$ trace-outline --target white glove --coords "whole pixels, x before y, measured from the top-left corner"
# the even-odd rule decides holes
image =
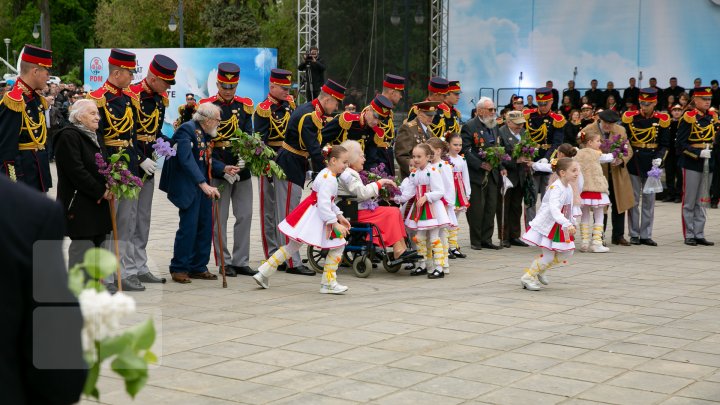
[[[537,172],[545,172],[549,173],[552,172],[552,168],[550,164],[546,158],[543,158],[538,161],[532,164],[532,169]]]
[[[658,158],[652,160],[652,166],[657,167],[659,167],[662,163],[662,159]]]
[[[239,175],[240,174],[235,174],[234,177],[236,182],[240,181],[241,179]]]
[[[237,167],[241,170],[245,168],[245,161],[241,158],[238,159]]]
[[[157,168],[157,163],[152,160],[148,158],[146,158],[142,163],[141,161],[140,166],[148,175],[152,175],[156,172]]]
[[[231,186],[236,180],[236,175],[232,175],[225,173],[224,172],[223,177]],[[238,177],[237,177],[238,180],[240,178]]]
[[[700,153],[700,158],[706,159],[710,159],[711,157],[711,152],[713,152],[709,149],[703,149]]]

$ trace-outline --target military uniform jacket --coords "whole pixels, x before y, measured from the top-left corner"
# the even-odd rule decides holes
[[[460,124],[460,112],[454,107],[443,102],[439,104],[436,114],[431,125],[431,131],[435,137],[444,138],[445,133],[450,132],[459,133],[461,129]]]
[[[88,93],[87,98],[95,102],[99,110],[100,120],[98,129],[99,139],[111,156],[116,153],[122,148],[126,152],[130,160],[127,167],[134,175],[139,176],[139,163],[141,156],[138,150],[136,132],[137,113],[139,106],[138,96],[128,90],[120,89],[107,81],[102,87],[92,92]]]
[[[718,122],[717,114],[712,111],[708,111],[705,115],[696,109],[685,112],[680,121],[678,127],[676,141],[676,146],[681,155],[681,167],[690,170],[702,172],[704,165],[704,159],[700,158],[700,151],[708,146],[712,149],[715,141],[715,126]],[[709,163],[712,172],[714,164],[712,156]]]
[[[176,121],[176,126],[180,125],[191,120],[193,115],[196,111],[197,107],[197,103],[190,106],[188,104],[184,104],[178,107],[178,117]]]
[[[208,168],[209,138],[197,122],[191,120],[178,128],[170,142],[178,147],[176,156],[167,159],[163,166],[159,188],[168,194],[168,199],[176,206],[181,209],[185,209],[191,206],[197,198],[206,198],[199,185],[205,182],[209,182]]]
[[[479,189],[483,187],[482,183],[489,172],[480,166],[485,162],[479,155],[480,148],[502,146],[498,144],[498,127],[489,128],[482,123],[478,115],[464,124],[461,130],[461,135],[463,147],[462,152],[466,159],[469,171],[471,183]],[[492,177],[495,181],[495,184],[499,184],[500,180],[499,172],[497,168],[493,168],[491,172]]]
[[[628,163],[628,169],[629,173],[636,176],[647,177],[647,173],[652,167],[652,160],[657,158],[664,159],[667,153],[667,149],[669,146],[669,137],[670,115],[655,111],[651,117],[647,118],[642,115],[640,111],[626,111],[622,116],[622,121],[627,133],[629,142],[633,149],[633,157]]]
[[[556,148],[560,146],[564,140],[564,127],[566,123],[565,117],[551,111],[546,114],[541,114],[538,109],[527,109],[522,112],[526,120],[526,132],[531,141],[539,144],[540,150],[537,156],[535,157],[535,161],[545,158],[549,159]]]
[[[232,149],[229,140],[235,136],[235,131],[239,129],[248,134],[253,134],[252,116],[254,111],[254,103],[250,98],[246,98],[235,96],[234,99],[228,102],[215,95],[211,97],[200,100],[199,104],[210,102],[217,105],[221,108],[221,120],[217,130],[217,136],[213,139],[212,166],[212,175],[216,178],[222,178],[224,174],[224,169],[226,165],[236,165],[238,160],[237,156],[232,153]],[[241,181],[251,179],[251,174],[249,168],[245,168],[238,173]]]
[[[159,94],[152,91],[144,80],[130,87],[130,91],[135,94],[139,101],[139,105],[137,113],[138,120],[136,126],[137,145],[140,162],[147,158],[153,159],[152,155],[154,151],[152,147],[158,137],[162,137],[162,129],[164,121],[166,108],[169,104],[167,93]]]
[[[395,144],[394,151],[396,160],[400,168],[400,174],[403,179],[410,175],[410,171],[409,167],[412,159],[412,151],[415,146],[424,142],[430,138],[429,127],[427,131],[423,130],[421,123],[416,118],[402,125],[399,130]]]
[[[268,95],[267,99],[259,103],[253,115],[253,123],[255,132],[260,133],[264,143],[272,148],[277,152],[280,148],[284,140],[291,114],[296,107],[293,97],[289,95],[286,100],[280,100]]]
[[[377,127],[369,127],[365,122],[362,113],[356,113],[344,112],[335,117],[322,128],[322,144],[338,145],[347,140],[353,140],[359,142],[366,158],[365,168],[373,167],[376,163],[377,157],[377,146],[375,142],[375,136],[380,137],[384,134],[381,129]]]
[[[45,147],[47,136],[47,126],[45,120],[46,100],[18,78],[12,90],[6,93],[0,101],[0,171],[15,181],[21,181],[45,193],[52,185],[48,157]]]
[[[322,131],[326,119],[325,112],[318,100],[315,99],[301,105],[291,114],[284,142],[276,160],[287,176],[288,181],[303,188],[305,182],[306,174],[309,168],[308,157],[311,161],[314,169],[317,173],[324,168],[324,159],[322,155]]]

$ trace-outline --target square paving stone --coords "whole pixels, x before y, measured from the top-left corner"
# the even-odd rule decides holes
[[[622,405],[635,405],[656,404],[668,397],[666,395],[652,392],[606,385],[599,385],[578,395],[579,399],[584,399],[606,403]]]
[[[641,371],[645,371],[660,374],[695,379],[699,379],[712,373],[717,368],[695,364],[659,359],[654,359],[636,367],[635,370]]]
[[[389,364],[388,366],[434,374],[443,374],[461,367],[468,363],[426,356],[411,356]]]
[[[481,364],[517,370],[531,372],[536,372],[550,367],[559,363],[560,361],[546,357],[509,352],[499,355],[482,362]]]
[[[386,364],[410,356],[409,353],[381,349],[370,347],[358,347],[347,351],[336,354],[332,357],[343,359],[375,364]]]
[[[506,387],[478,397],[477,400],[500,405],[514,405],[521,404],[546,405],[557,404],[568,398],[561,396],[548,394],[508,387]]]
[[[564,362],[549,368],[543,371],[543,374],[547,374],[562,377],[598,383],[605,381],[626,371],[624,369],[577,362]]]
[[[526,377],[531,374],[526,372],[497,367],[483,365],[481,364],[471,364],[451,372],[448,375],[464,379],[487,383],[497,385],[508,385],[516,381]]]
[[[594,386],[594,383],[587,382],[574,379],[565,378],[542,374],[537,374],[511,384],[513,388],[526,389],[526,390],[542,392],[550,394],[572,397]]]
[[[586,352],[588,350],[579,348],[541,342],[537,342],[516,349],[512,352],[550,357],[565,360],[570,359]]]
[[[397,388],[383,385],[348,379],[341,379],[330,383],[310,389],[309,391],[316,393],[359,402],[369,402],[397,391]]]
[[[275,372],[256,377],[249,381],[256,383],[281,387],[294,390],[301,391],[320,385],[324,385],[336,380],[336,377],[328,375],[291,369],[282,369]]]
[[[249,361],[283,367],[291,367],[300,364],[306,363],[314,360],[320,358],[320,356],[281,349],[273,349],[262,352],[244,357],[244,359]]]
[[[430,393],[466,399],[472,399],[497,388],[496,386],[479,382],[450,377],[436,377],[412,387],[412,389]]]
[[[406,388],[435,377],[434,374],[408,370],[394,367],[380,366],[368,369],[347,377],[358,380],[373,383],[383,384],[401,388]]]
[[[444,396],[418,391],[399,391],[375,401],[374,403],[382,405],[441,405],[453,405],[458,404],[464,401],[462,399]]]
[[[262,375],[274,372],[281,368],[264,364],[259,364],[237,359],[224,362],[197,369],[197,372],[207,374],[242,380],[247,380]]]
[[[687,397],[714,401],[720,401],[720,383],[702,381],[700,382],[696,382],[676,393],[679,396]]]
[[[693,382],[693,380],[677,377],[663,375],[638,371],[631,371],[607,382],[607,384],[618,386],[668,394],[677,391]]]

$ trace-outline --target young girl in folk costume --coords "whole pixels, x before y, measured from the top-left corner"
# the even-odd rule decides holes
[[[431,161],[432,166],[442,175],[444,190],[444,195],[442,201],[445,205],[450,223],[448,227],[445,227],[440,230],[440,237],[443,247],[443,251],[445,255],[443,270],[444,274],[449,274],[449,243],[449,230],[458,227],[458,220],[454,209],[456,196],[453,180],[453,169],[452,165],[442,158],[449,152],[449,147],[447,143],[440,138],[434,137],[426,141],[433,151],[433,157]]]
[[[608,182],[603,173],[601,164],[614,161],[613,154],[603,154],[600,149],[601,141],[601,133],[593,133],[587,134],[582,131],[579,135],[579,141],[583,146],[576,155],[576,159],[580,166],[583,177],[583,187],[580,195],[581,201],[582,216],[580,226],[581,243],[580,252],[606,253],[610,249],[602,244],[604,208],[610,204]],[[592,241],[590,244],[590,230],[592,226]]]
[[[325,262],[321,283],[320,293],[327,294],[341,294],[349,289],[336,281],[336,271],[341,260],[350,224],[336,205],[334,201],[337,196],[338,186],[338,176],[347,168],[348,154],[345,148],[340,145],[325,149],[327,167],[318,174],[312,185],[312,193],[307,197],[278,225],[278,229],[290,239],[290,243],[278,249],[266,262],[261,265],[257,274],[252,277],[262,288],[269,289],[269,279],[275,272],[278,266],[283,263],[304,244],[309,244],[321,249],[329,249]]]
[[[455,212],[462,212],[466,211],[470,204],[470,200],[471,188],[467,163],[464,157],[459,154],[462,149],[462,139],[459,133],[449,133],[446,137],[446,141],[449,145],[449,160],[453,167],[453,183],[456,197],[454,208]],[[449,237],[449,258],[464,258],[467,256],[461,252],[459,248],[458,241],[459,225],[448,229]]]
[[[584,182],[581,168],[581,172],[576,181],[570,183],[573,190],[573,216],[576,220],[576,223],[580,223],[580,220],[582,213],[581,207],[582,203],[580,195]],[[556,157],[559,159],[565,157],[570,158],[574,158],[579,150],[567,142],[559,146],[556,150]],[[557,173],[552,172],[547,184],[552,184],[558,177]],[[553,171],[550,168],[549,171]]]
[[[405,226],[417,232],[413,240],[417,246],[417,252],[422,257],[433,258],[435,269],[429,274],[426,268],[428,260],[419,262],[419,267],[411,272],[412,277],[427,274],[430,279],[444,278],[444,266],[445,254],[440,235],[440,230],[451,223],[442,199],[446,195],[442,176],[439,171],[429,163],[433,156],[433,152],[428,144],[420,144],[414,147],[412,154],[414,168],[401,186],[401,195],[396,197],[396,203],[408,202]],[[431,244],[432,257],[427,251],[428,240]]]
[[[540,258],[535,259],[520,280],[524,289],[536,291],[541,289],[540,283],[548,286],[549,282],[545,273],[550,267],[561,262],[565,264],[574,251],[575,222],[572,215],[573,191],[570,184],[576,180],[580,173],[579,165],[572,158],[560,158],[555,162],[554,169],[559,178],[548,187],[536,217],[529,223],[530,227],[523,237],[526,242],[541,248]]]

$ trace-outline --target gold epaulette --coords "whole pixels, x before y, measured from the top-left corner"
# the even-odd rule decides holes
[[[49,104],[47,100],[44,96],[38,95],[38,96],[40,100],[41,104],[46,111],[49,107]]]
[[[247,114],[252,115],[254,113],[254,109],[253,106],[244,104],[243,107],[244,110]]]
[[[25,107],[25,103],[24,99],[22,95],[22,91],[16,91],[12,90],[9,92],[5,93],[3,97],[0,101],[0,105],[4,105],[11,110],[16,112],[20,112],[24,111]]]
[[[294,98],[292,95],[288,95],[286,100],[287,100],[291,109],[296,109],[296,106]]]
[[[352,123],[353,122],[358,120],[359,118],[359,114],[352,113],[348,112],[343,112],[345,113],[340,114],[338,118],[338,122],[341,128],[345,130],[347,130],[351,127]]]
[[[323,127],[323,121],[321,117],[319,116],[318,116],[317,112],[313,112],[311,113],[307,113],[311,115],[311,118],[314,124],[318,129],[322,129]]]
[[[690,124],[694,124],[696,121],[696,111],[688,111],[684,113],[682,117],[683,120]]]
[[[653,115],[659,119],[659,126],[662,128],[666,128],[670,127],[671,119],[670,115],[663,113],[657,112]]]
[[[178,108],[178,114],[181,115],[183,114],[185,109],[185,105],[180,105]]]
[[[622,116],[622,122],[626,124],[629,124],[633,122],[634,118],[634,116],[639,114],[639,112],[637,111],[626,111]]]
[[[563,115],[562,117],[561,115],[562,119],[558,120],[557,119],[553,121],[553,126],[556,128],[563,128],[566,124],[566,120]]]
[[[169,100],[167,93],[164,93],[160,96],[162,96],[163,104],[166,107],[168,107],[170,103]]]
[[[263,118],[267,118],[271,116],[271,105],[272,105],[271,101],[267,100],[264,100],[266,101],[259,103],[255,111],[255,113],[259,116]]]

